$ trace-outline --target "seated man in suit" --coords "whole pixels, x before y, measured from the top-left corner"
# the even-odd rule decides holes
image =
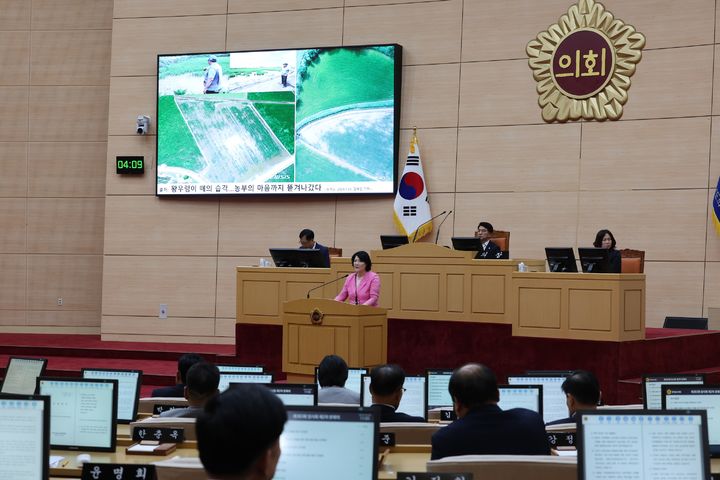
[[[300,248],[305,249],[315,249],[321,251],[325,259],[325,267],[330,268],[330,257],[328,248],[318,243],[314,239],[314,232],[309,229],[304,229],[299,233],[299,238]]]
[[[566,396],[566,401],[569,412],[569,417],[550,422],[546,425],[552,425],[566,423],[575,423],[575,413],[580,410],[595,410],[601,398],[601,392],[599,383],[594,374],[588,371],[578,370],[565,379],[561,387]]]
[[[502,252],[498,246],[490,240],[492,234],[494,230],[492,224],[485,222],[480,222],[477,227],[474,236],[480,240],[482,248],[477,254],[475,258],[478,259],[498,259],[502,258]]]
[[[323,358],[318,367],[318,381],[321,387],[318,393],[318,403],[335,403],[355,405],[360,405],[360,396],[358,392],[345,388],[345,384],[348,376],[348,367],[344,359],[336,355],[328,355]]]
[[[178,360],[178,369],[176,373],[176,385],[169,387],[161,387],[153,390],[151,396],[154,397],[184,397],[184,391],[187,373],[191,366],[203,360],[203,359],[200,355],[193,353],[188,353],[181,356]]]
[[[205,362],[198,362],[191,367],[187,373],[187,383],[184,389],[184,396],[188,402],[188,407],[168,410],[161,413],[159,417],[190,418],[197,418],[202,411],[206,403],[212,398],[219,393],[218,387],[220,378],[220,374],[218,369],[215,365]]]
[[[422,417],[417,417],[396,411],[401,401],[404,391],[405,372],[399,365],[387,364],[373,368],[370,375],[371,381],[369,387],[372,398],[373,407],[379,408],[381,415],[380,422],[426,422]]]
[[[520,408],[503,411],[498,407],[499,393],[495,374],[488,367],[478,364],[467,364],[454,371],[449,382],[449,392],[453,400],[454,409],[458,419],[449,425],[437,431],[432,437],[432,460],[450,456],[479,454],[514,455],[550,455],[550,449],[542,417],[536,412]]]
[[[282,401],[265,387],[257,384],[242,384],[212,398],[206,405],[204,410],[197,419],[196,428],[199,457],[209,478],[215,480],[265,480],[273,478],[281,454],[279,440],[287,419],[287,415]]]

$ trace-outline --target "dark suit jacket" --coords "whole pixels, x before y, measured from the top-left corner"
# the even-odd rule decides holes
[[[550,455],[550,449],[542,417],[536,412],[519,408],[503,411],[495,403],[473,408],[464,417],[437,431],[432,437],[432,452],[431,459],[438,459],[449,456],[478,454],[515,455]]]
[[[380,422],[425,422],[426,420],[421,417],[412,416],[404,413],[398,412],[392,407],[388,405],[382,404],[373,404],[372,407],[379,409],[380,413]]]
[[[621,273],[621,255],[619,251],[614,249],[610,249],[608,253],[608,273]]]
[[[184,398],[184,384],[177,384],[174,386],[162,387],[154,389],[151,396],[154,397],[177,397]]]
[[[498,259],[502,258],[502,252],[498,246],[494,243],[492,241],[488,241],[487,247],[483,251],[479,251],[475,257],[477,259]]]
[[[317,242],[315,242],[314,250],[315,249],[321,251],[325,259],[325,267],[328,268],[330,267],[330,258],[329,251],[328,247],[322,245]]]

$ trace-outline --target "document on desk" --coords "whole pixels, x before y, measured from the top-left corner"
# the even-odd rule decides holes
[[[43,414],[42,402],[33,402],[34,406],[27,407],[31,402],[19,399],[0,399],[0,478],[31,480],[39,480],[43,478],[43,467],[46,461],[43,443]]]

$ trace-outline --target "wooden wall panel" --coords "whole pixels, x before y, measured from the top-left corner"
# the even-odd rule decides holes
[[[26,218],[27,200],[24,198],[0,198],[0,224],[3,228],[0,231],[0,253],[21,253],[25,251],[26,245]]]
[[[36,326],[48,328],[55,328],[60,325],[70,328],[81,327],[100,327],[100,314],[98,305],[98,310],[88,311],[41,311],[31,310],[27,312],[27,326]],[[100,333],[93,330],[93,332],[78,332],[81,333]]]
[[[412,3],[435,2],[442,1],[446,0],[345,0],[345,6],[348,7],[358,6],[377,5],[393,4]]]
[[[339,8],[318,10],[303,10],[279,12],[248,14],[233,14],[227,16],[227,48],[231,50],[276,49],[299,48],[342,45],[342,26],[343,10]]]
[[[0,175],[0,197],[23,197],[27,195],[28,189],[27,175],[28,161],[27,144],[23,142],[0,142],[0,163],[3,169],[3,175]]]
[[[22,254],[14,255],[4,254],[0,256],[0,271],[3,273],[0,276],[0,310],[25,310],[26,306],[27,264],[26,256]],[[0,317],[4,316],[4,312],[0,311]]]
[[[155,190],[156,172],[155,149],[155,137],[146,135],[135,135],[131,136],[108,136],[107,161],[105,165],[106,176],[105,181],[105,187],[107,195],[154,195]],[[145,173],[141,175],[117,175],[116,170],[116,156],[124,156],[126,155],[139,155],[144,156],[145,164]]]
[[[0,0],[0,30],[29,30],[31,22],[31,0]]]
[[[343,248],[343,256],[349,256],[360,249],[368,251],[381,248],[379,237],[382,234],[398,234],[393,222],[393,208],[394,198],[339,197],[337,203],[336,224],[335,228],[336,246]]]
[[[417,133],[424,173],[428,191],[436,193],[445,192],[453,192],[455,188],[457,153],[457,130],[453,128],[446,128],[442,129],[419,129]],[[402,130],[400,134],[398,172],[398,176],[401,176],[409,150],[409,144],[412,134],[412,130]]]
[[[156,112],[157,106],[157,86],[156,77],[112,77],[110,82],[109,97],[109,109],[112,114],[108,120],[106,133],[111,136],[116,135],[136,135],[136,120],[139,115],[148,115],[151,119],[148,135],[143,136],[145,146],[151,145],[154,151],[155,136],[157,131],[157,116]]]
[[[27,163],[27,195],[33,197],[103,197],[105,193],[105,161],[107,144],[103,142],[33,142],[28,144]]]
[[[235,319],[236,315],[236,266],[250,266],[259,264],[259,258],[255,257],[218,257],[217,272],[217,288],[216,313],[217,317],[230,318]],[[269,257],[269,255],[264,256]]]
[[[624,108],[623,119],[680,117],[706,115],[710,114],[710,107],[712,83],[712,69],[713,47],[708,46],[691,47],[644,51],[642,59],[635,74],[631,80],[632,84],[629,93],[630,98]]]
[[[460,66],[455,64],[437,65],[411,66],[403,68],[403,78],[401,114],[401,128],[456,127],[458,119],[458,106],[457,99],[459,88],[459,78]]]
[[[711,154],[710,161],[710,166],[708,182],[708,188],[713,189],[714,190],[717,186],[720,175],[720,119],[715,117],[710,118],[712,122],[711,137],[711,146],[710,150]],[[715,85],[720,86],[720,82]]]
[[[140,332],[146,335],[158,335],[191,336],[214,336],[214,320],[209,318],[199,318],[175,317],[164,319],[141,317],[117,316],[112,317],[105,317],[102,326],[102,334],[115,334],[136,335]]]
[[[349,2],[342,0],[304,0],[301,2],[294,0],[227,0],[228,13],[248,13],[278,11],[312,9],[322,9],[340,7]]]
[[[105,60],[111,55],[111,30],[75,30],[73,31],[33,31],[32,36],[32,50],[30,76],[30,85],[109,85],[110,64]]]
[[[712,202],[716,188],[714,187],[708,190],[708,195],[706,204],[708,213],[707,218],[707,236],[705,260],[709,262],[716,262],[720,261],[720,235],[716,231],[713,219]],[[715,178],[716,182],[718,181],[717,175]]]
[[[704,272],[703,262],[646,262],[645,266],[646,282],[646,326],[651,327],[661,327],[666,316],[701,316]]]
[[[610,122],[588,122],[583,125],[583,144],[581,178],[581,189],[586,190],[662,189],[669,188],[706,188],[710,140],[710,117],[661,120]]]
[[[168,316],[172,318],[177,317],[215,317],[216,257],[144,256],[104,256],[103,272],[102,315],[118,315],[158,317],[159,304],[168,304]]]
[[[215,337],[218,337],[226,339],[231,341],[229,343],[235,344],[236,317],[231,318],[216,318],[215,323]],[[225,341],[221,341],[220,343],[225,343]]]
[[[379,43],[398,43],[404,46],[403,64],[409,65],[459,62],[460,58],[460,46],[462,22],[462,2],[458,0],[451,0],[444,2],[434,2],[351,8],[346,9],[344,19],[343,44],[356,45]]]
[[[111,76],[121,76],[156,75],[158,53],[168,53],[213,52],[225,50],[226,15],[209,15],[204,16],[127,19],[114,19],[112,30],[112,44],[119,46],[113,49],[111,64]]]
[[[720,88],[713,88],[712,115],[720,115]],[[714,87],[720,86],[720,69],[714,69],[713,82]],[[715,48],[714,55],[714,60],[715,64],[720,65],[720,49]]]
[[[345,246],[336,244],[334,233],[334,225],[336,215],[334,197],[294,197],[276,198],[261,197],[257,198],[223,198],[220,203],[218,255],[229,256],[247,255],[261,257],[268,257],[268,247],[281,247],[294,248],[298,246],[298,234],[304,227],[314,230],[316,241],[326,246]]]
[[[164,17],[202,15],[214,15],[227,13],[227,0],[205,0],[201,2],[193,0],[115,0],[114,5],[113,18],[120,18],[151,17]]]
[[[0,331],[4,332],[9,331],[17,331],[14,329],[21,329],[27,324],[27,312],[24,310],[2,310],[0,313]]]
[[[109,255],[213,255],[217,252],[218,219],[218,200],[205,198],[195,200],[188,198],[174,199],[145,196],[108,196],[106,202],[106,221],[104,254]]]
[[[101,255],[29,255],[28,260],[28,298],[27,302],[29,310],[41,310],[72,311],[77,310],[98,311],[100,307],[102,281],[102,268],[103,260]],[[57,301],[58,297],[63,299],[63,305],[59,306]]]
[[[28,112],[29,90],[28,86],[0,86],[0,142],[7,141],[28,141]]]
[[[108,86],[35,86],[31,88],[30,103],[30,141],[107,141],[108,103]]]
[[[32,29],[39,30],[111,29],[113,0],[32,0]]]
[[[530,191],[577,191],[578,185],[580,142],[580,124],[567,124],[565,125],[544,125],[489,127],[461,128],[458,134],[458,169],[457,192]]]
[[[649,190],[644,191],[592,192],[581,192],[578,226],[578,244],[583,246],[591,244],[598,229],[609,228],[616,238],[619,248],[632,248],[646,251],[645,260],[676,261],[699,261],[704,259],[705,241],[707,190]],[[683,234],[668,234],[668,228]]]
[[[716,293],[720,291],[720,262],[708,262],[706,265],[704,287],[704,297],[703,312],[702,316],[707,316],[708,312],[708,308],[720,308],[720,296]]]
[[[12,31],[8,32],[0,31],[0,67],[0,85],[24,85],[28,83],[30,67],[30,32],[20,31]]]
[[[27,223],[28,237],[28,243],[27,248],[29,253],[86,254],[102,254],[105,198],[29,198],[28,203]]]

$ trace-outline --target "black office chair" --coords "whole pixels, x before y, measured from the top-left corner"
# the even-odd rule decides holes
[[[680,329],[689,329],[708,330],[708,319],[703,317],[673,317],[667,316],[664,321],[663,328]]]

